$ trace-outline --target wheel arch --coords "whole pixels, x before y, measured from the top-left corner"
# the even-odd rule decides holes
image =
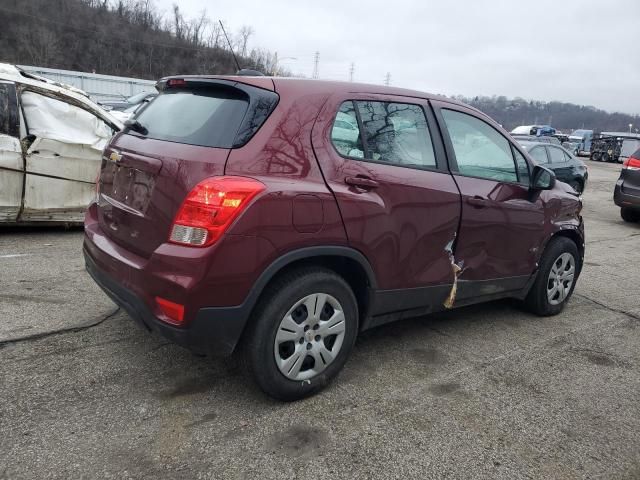
[[[565,228],[554,232],[545,246],[545,249],[555,238],[562,237],[567,238],[575,243],[580,255],[580,263],[582,264],[584,257],[585,250],[584,239],[582,235],[579,232],[577,228]]]
[[[360,325],[368,314],[373,296],[372,291],[376,289],[377,284],[374,272],[369,262],[363,254],[353,248],[342,246],[320,246],[318,247],[307,247],[291,251],[279,257],[270,264],[261,274],[244,302],[243,307],[247,313],[247,321],[243,327],[245,331],[253,311],[270,283],[282,276],[295,269],[313,266],[323,267],[333,271],[345,279],[353,291],[357,301]]]

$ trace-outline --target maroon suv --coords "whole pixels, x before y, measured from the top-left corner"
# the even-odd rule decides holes
[[[157,83],[160,94],[118,133],[105,150],[95,203],[87,210],[84,249],[87,268],[97,283],[138,322],[197,353],[227,355],[240,346],[260,387],[275,398],[293,400],[321,390],[343,367],[359,332],[394,320],[505,297],[521,298],[535,314],[552,315],[560,312],[572,293],[583,262],[584,243],[581,202],[571,188],[555,180],[553,173],[537,164],[492,119],[464,104],[415,91],[359,84],[262,77],[170,77]]]

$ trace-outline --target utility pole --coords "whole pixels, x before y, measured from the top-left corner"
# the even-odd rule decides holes
[[[355,64],[353,61],[350,66],[349,75],[349,81],[352,82],[353,82],[355,68]]]
[[[318,79],[319,77],[319,60],[320,52],[316,50],[314,57],[314,67],[312,79]]]
[[[276,76],[277,75],[278,65],[278,51],[274,52],[274,57],[272,69],[272,73],[271,74],[272,76]]]
[[[388,71],[385,77],[385,81],[384,82],[386,86],[390,86],[391,80],[391,75]]]

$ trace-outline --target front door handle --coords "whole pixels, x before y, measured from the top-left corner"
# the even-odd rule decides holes
[[[356,176],[354,177],[345,177],[345,183],[349,185],[365,189],[371,189],[375,188],[379,186],[378,182],[372,179],[367,177]]]
[[[476,208],[483,208],[486,206],[487,200],[483,197],[476,195],[477,196],[469,197],[467,199],[467,203],[471,205]]]

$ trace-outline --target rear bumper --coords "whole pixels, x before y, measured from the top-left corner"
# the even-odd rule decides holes
[[[126,311],[135,321],[148,330],[156,332],[169,340],[186,348],[198,354],[221,356],[226,356],[232,353],[247,321],[250,311],[242,305],[235,307],[219,307],[203,308],[198,311],[194,320],[186,327],[175,327],[160,320],[143,300],[131,290],[123,286],[100,268],[84,247],[84,254],[87,270],[93,279],[113,301]]]
[[[629,193],[623,192],[623,185],[624,181],[621,177],[616,183],[614,191],[614,203],[620,207],[636,209],[640,210],[640,196],[630,195]]]

